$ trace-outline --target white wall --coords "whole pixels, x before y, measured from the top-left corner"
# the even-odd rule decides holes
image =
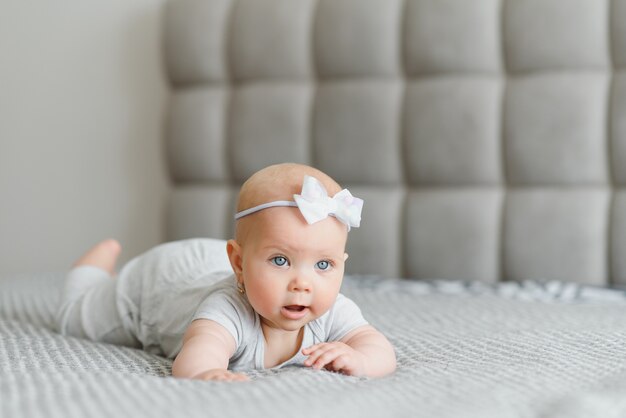
[[[163,240],[164,209],[168,186],[163,149],[163,118],[166,108],[168,90],[163,67],[160,41],[163,0],[56,0],[0,0],[0,274],[64,270],[82,251],[102,238],[117,237],[124,247],[123,261]]]

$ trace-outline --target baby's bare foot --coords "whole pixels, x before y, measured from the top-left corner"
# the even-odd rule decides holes
[[[97,244],[83,255],[74,263],[73,267],[76,267],[84,265],[90,265],[98,267],[108,272],[109,274],[114,275],[114,271],[117,259],[121,251],[121,246],[118,241],[111,239],[107,239]]]

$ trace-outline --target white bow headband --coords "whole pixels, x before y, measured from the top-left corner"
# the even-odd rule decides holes
[[[324,219],[329,215],[333,216],[348,226],[348,231],[352,227],[359,227],[360,223],[363,200],[355,197],[346,189],[341,190],[331,198],[322,184],[315,178],[311,176],[305,175],[302,190],[300,195],[294,194],[294,201],[274,201],[263,204],[238,212],[235,216],[235,220],[267,208],[276,207],[298,207],[308,224],[312,224]]]

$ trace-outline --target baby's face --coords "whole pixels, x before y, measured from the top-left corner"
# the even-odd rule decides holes
[[[290,331],[297,330],[310,321],[319,317],[329,310],[338,295],[344,273],[345,251],[347,236],[347,227],[332,217],[311,225],[307,224],[300,213],[296,208],[278,207],[264,210],[254,215],[253,221],[249,234],[241,248],[242,262],[242,276],[248,301],[260,316],[264,326]]]

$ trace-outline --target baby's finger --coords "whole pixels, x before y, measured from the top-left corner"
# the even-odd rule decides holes
[[[329,344],[323,344],[311,352],[310,351],[309,358],[303,363],[307,366],[309,366],[313,364],[319,357],[329,350],[330,350],[334,347],[333,346]]]
[[[340,349],[334,347],[326,351],[315,360],[312,367],[316,369],[320,369],[328,364],[332,362],[343,353]]]
[[[239,381],[245,378],[247,379],[247,375],[244,375],[246,374],[235,372],[229,371],[225,374],[229,381],[230,380],[234,380]]]
[[[238,382],[248,381],[250,380],[249,376],[246,375],[242,373],[232,373],[231,376],[231,380],[234,381],[240,381]]]
[[[325,366],[325,368],[334,371],[340,371],[348,367],[348,356],[344,353],[343,353],[338,356],[331,362]]]
[[[210,378],[210,380],[219,381],[227,381],[231,382],[240,381],[248,381],[249,377],[247,375],[240,373],[235,373],[228,371],[226,371],[226,372],[215,375]]]
[[[319,347],[328,344],[326,343],[318,343],[303,349],[302,352],[305,355],[307,355],[312,352],[319,348]]]

